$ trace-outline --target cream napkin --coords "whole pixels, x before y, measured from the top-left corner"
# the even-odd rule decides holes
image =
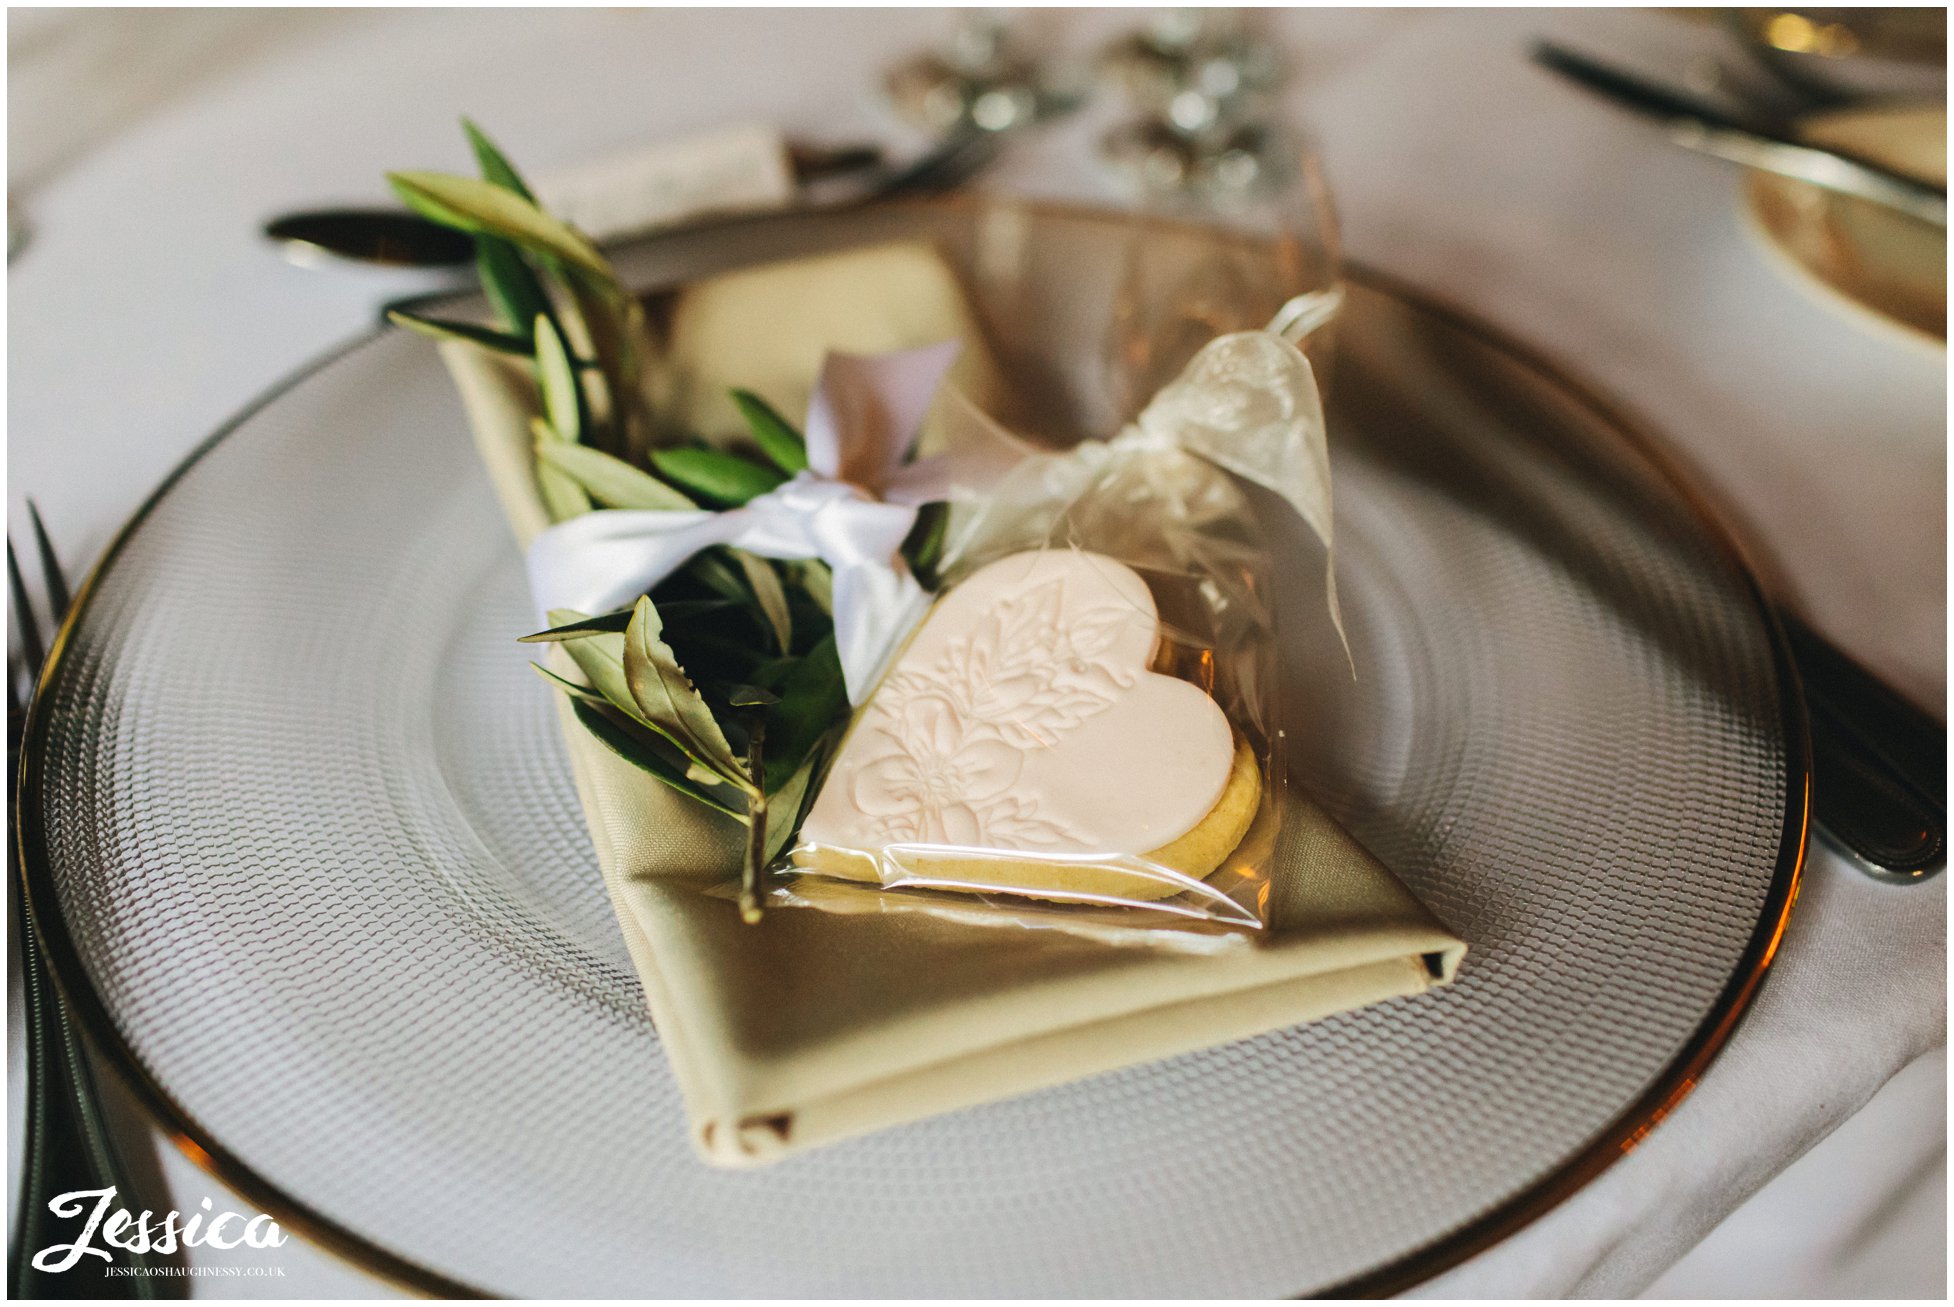
[[[677,796],[594,741],[562,706],[563,726],[581,801],[619,922],[691,1118],[695,1145],[712,1164],[751,1166],[874,1129],[1284,1027],[1381,1000],[1418,993],[1451,979],[1466,949],[1393,876],[1316,807],[1294,802],[1274,859],[1268,937],[1252,947],[1197,954],[1108,945],[1049,931],[974,928],[919,913],[841,913],[781,908],[746,926],[732,900],[701,891],[737,873],[741,827]],[[525,365],[458,343],[441,348],[520,545],[547,525],[531,468],[529,418],[538,402]],[[936,323],[905,322],[892,333],[874,301],[850,295],[851,310],[899,347],[966,331],[972,318],[955,301]],[[815,357],[829,341],[792,338],[796,325],[763,314],[752,319],[744,348],[754,358]],[[752,278],[774,275],[803,295],[821,291],[804,262],[741,272],[741,299],[779,304],[777,296],[753,294]],[[827,270],[859,286],[846,262],[836,265]],[[555,649],[565,675],[575,668]]]

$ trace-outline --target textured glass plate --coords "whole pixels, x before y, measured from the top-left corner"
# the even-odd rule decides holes
[[[1767,619],[1732,554],[1612,420],[1479,329],[1360,281],[1340,327],[1333,393],[1340,577],[1360,679],[1319,635],[1292,648],[1298,773],[1474,950],[1446,990],[846,1142],[759,1172],[715,1172],[697,1161],[587,843],[548,695],[512,638],[531,627],[520,563],[433,350],[406,334],[375,337],[315,368],[217,437],[142,514],[88,588],[37,712],[22,796],[29,881],[69,988],[166,1118],[251,1198],[383,1269],[511,1295],[1278,1295],[1427,1274],[1571,1190],[1687,1085],[1757,981],[1796,876],[1805,767]],[[1041,274],[975,282],[1008,361],[1062,371],[1068,421],[1094,423],[1090,313],[1113,299],[1120,228],[1088,213],[1047,213],[1030,225]],[[631,270],[649,286],[713,266],[886,234],[931,234],[968,259],[973,210],[944,204],[842,221],[773,220],[659,244]]]

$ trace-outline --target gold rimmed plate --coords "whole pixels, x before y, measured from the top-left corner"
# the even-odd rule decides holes
[[[1803,850],[1807,766],[1800,711],[1770,614],[1729,539],[1630,425],[1522,349],[1386,280],[1357,276],[1338,330],[1332,400],[1340,587],[1363,674],[1354,685],[1332,639],[1291,648],[1293,772],[1474,947],[1452,988],[853,1140],[758,1172],[720,1173],[697,1162],[590,853],[548,697],[513,640],[530,621],[521,568],[438,360],[414,337],[373,336],[309,370],[212,439],[140,513],[90,580],[67,625],[32,718],[20,795],[27,884],[66,986],[95,1034],[169,1128],[248,1199],[329,1245],[419,1287],[516,1295],[967,1296],[1263,1295],[1400,1288],[1488,1244],[1572,1192],[1648,1130],[1692,1084],[1749,1002],[1784,925]],[[623,273],[647,290],[767,258],[894,238],[932,240],[961,268],[1000,358],[1092,418],[1107,379],[1111,310],[1133,256],[1202,261],[1207,234],[1087,211],[942,201],[820,217],[769,217],[661,239],[622,259]]]

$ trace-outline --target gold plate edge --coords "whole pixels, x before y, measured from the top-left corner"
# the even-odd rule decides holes
[[[1809,844],[1810,775],[1809,734],[1802,693],[1786,640],[1745,549],[1659,439],[1550,361],[1479,318],[1383,273],[1352,264],[1348,277],[1461,330],[1554,384],[1628,442],[1682,498],[1704,531],[1742,576],[1770,636],[1778,672],[1787,747],[1787,807],[1779,856],[1760,922],[1731,980],[1690,1042],[1641,1098],[1556,1171],[1448,1235],[1391,1263],[1312,1297],[1381,1297],[1400,1293],[1482,1252],[1561,1204],[1639,1143],[1685,1098],[1747,1011],[1783,938]],[[148,516],[189,470],[237,429],[298,385],[387,334],[377,326],[280,380],[192,450],[124,523],[82,583],[51,646],[26,717],[15,795],[19,860],[30,922],[52,962],[51,971],[90,1043],[188,1159],[288,1228],[353,1266],[418,1295],[442,1298],[487,1298],[482,1291],[408,1261],[278,1189],[205,1133],[153,1078],[120,1033],[89,979],[57,910],[45,920],[36,902],[56,903],[38,811],[27,799],[39,793],[45,695],[98,583]],[[1058,211],[1084,211],[1082,206],[1051,205]]]

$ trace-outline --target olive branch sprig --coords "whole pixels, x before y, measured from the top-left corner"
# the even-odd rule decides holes
[[[535,668],[567,697],[579,722],[607,748],[670,788],[747,826],[739,907],[749,922],[760,917],[763,873],[798,826],[816,776],[850,711],[834,639],[828,567],[819,561],[785,562],[717,546],[702,553],[630,607],[603,615],[553,610],[550,629],[522,639],[562,644],[584,682]],[[396,171],[387,179],[404,203],[424,217],[474,237],[478,277],[496,315],[490,326],[396,311],[390,317],[403,328],[524,360],[534,375],[542,405],[531,422],[537,487],[553,522],[601,508],[656,510],[736,507],[779,486],[808,466],[802,434],[755,393],[732,392],[749,432],[753,456],[699,442],[656,445],[642,382],[649,347],[642,308],[589,238],[545,210],[517,170],[474,123],[463,121],[481,176]],[[904,552],[928,584],[942,543],[943,514],[939,505],[921,516]]]

